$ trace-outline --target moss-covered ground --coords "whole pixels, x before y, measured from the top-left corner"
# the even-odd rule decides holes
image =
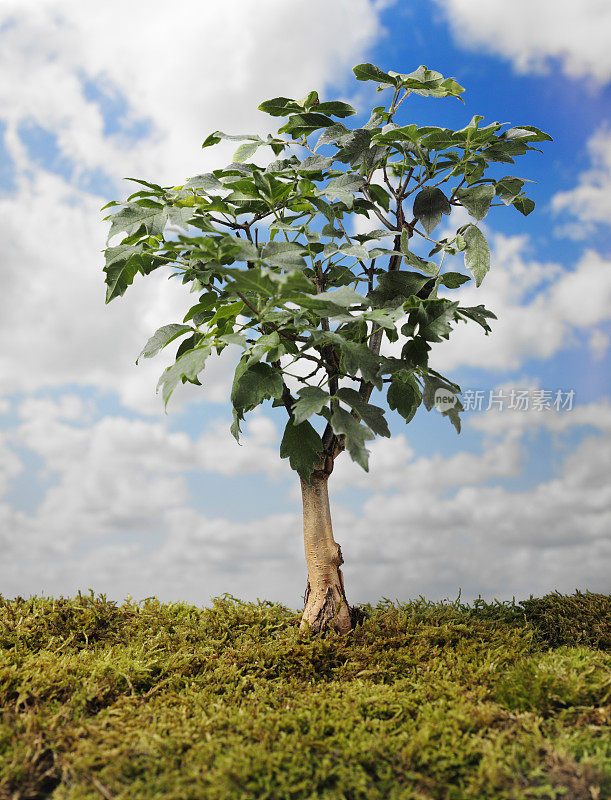
[[[611,596],[597,594],[553,595],[512,604],[414,602],[365,606],[366,622],[345,636],[300,634],[298,614],[274,603],[243,603],[229,596],[217,598],[210,609],[150,600],[118,605],[92,594],[75,598],[0,599],[0,799],[12,800],[109,798],[183,800],[244,798],[302,800],[409,800],[554,798],[596,800],[611,797]]]

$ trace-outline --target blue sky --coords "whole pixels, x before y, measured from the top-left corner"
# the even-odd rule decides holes
[[[242,448],[230,437],[228,395],[233,361],[228,353],[206,369],[203,388],[187,386],[172,397],[167,416],[153,390],[170,354],[135,367],[135,356],[157,326],[181,319],[192,300],[180,285],[156,275],[135,285],[126,296],[105,308],[101,254],[107,230],[99,207],[131,191],[121,178],[130,175],[172,184],[230,161],[231,149],[200,150],[201,141],[215,128],[234,133],[266,132],[270,120],[255,109],[263,99],[279,95],[300,97],[315,87],[324,98],[342,97],[364,113],[377,101],[370,88],[353,80],[351,67],[366,60],[403,73],[425,63],[466,86],[465,103],[411,97],[398,121],[463,127],[475,113],[490,121],[537,125],[555,138],[505,172],[527,178],[537,209],[528,217],[500,207],[484,221],[493,251],[492,270],[480,288],[463,290],[470,304],[483,303],[499,316],[489,337],[464,329],[433,351],[433,364],[467,389],[484,393],[483,409],[466,413],[461,436],[435,411],[420,410],[409,427],[390,415],[391,439],[373,443],[370,474],[340,458],[331,482],[335,536],[343,548],[348,599],[354,602],[416,597],[508,598],[579,589],[609,591],[611,512],[609,490],[611,408],[609,404],[611,145],[609,122],[611,57],[602,32],[608,9],[588,0],[575,9],[546,2],[477,0],[402,3],[343,0],[214,4],[135,0],[126,8],[111,0],[93,15],[71,0],[2,4],[0,16],[0,227],[4,244],[0,274],[0,327],[6,346],[0,361],[0,594],[73,595],[90,587],[119,601],[127,595],[203,603],[221,592],[277,600],[297,609],[306,582],[296,477],[278,457],[281,409],[253,414]],[[486,410],[489,393],[527,390],[531,405],[536,392],[575,391],[572,409]]]

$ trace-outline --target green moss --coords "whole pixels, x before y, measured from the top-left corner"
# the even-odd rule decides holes
[[[546,716],[560,709],[572,707],[603,707],[611,702],[611,656],[584,647],[576,648],[563,647],[557,650],[535,655],[523,660],[505,674],[497,690],[497,699],[509,708],[533,711]]]
[[[611,649],[611,605],[609,596],[590,592],[582,593],[578,591],[573,595],[567,596],[554,593],[538,599],[534,598],[521,602],[526,619],[535,630],[541,642],[553,647],[564,645],[584,645],[607,650]]]
[[[228,800],[232,798],[380,800],[436,800],[606,797],[611,790],[608,726],[610,713],[609,658],[603,648],[611,598],[600,595],[551,596],[521,604],[431,603],[422,598],[409,604],[365,606],[366,622],[349,634],[318,637],[299,632],[299,615],[276,603],[245,603],[225,595],[207,609],[150,600],[119,606],[93,594],[89,597],[0,600],[0,799],[48,798],[70,800],[101,797]],[[556,647],[572,628],[567,609],[577,607],[574,629],[581,632],[580,647]]]

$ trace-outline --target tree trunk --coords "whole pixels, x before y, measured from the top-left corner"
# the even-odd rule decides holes
[[[303,521],[305,552],[308,574],[308,579],[305,596],[305,606],[301,623],[302,628],[309,627],[314,633],[329,629],[344,633],[352,629],[354,615],[347,603],[340,566],[343,562],[340,545],[334,541],[332,528],[328,494],[328,474],[323,470],[313,472],[310,485],[301,479],[303,506]]]

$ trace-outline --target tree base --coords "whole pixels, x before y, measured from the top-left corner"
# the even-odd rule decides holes
[[[350,607],[347,602],[340,577],[340,584],[327,586],[326,591],[320,590],[315,593],[311,592],[309,580],[306,587],[305,606],[300,627],[304,630],[309,628],[313,633],[322,633],[331,630],[341,633],[346,633],[354,629],[357,625],[362,624],[368,615],[359,607]]]

